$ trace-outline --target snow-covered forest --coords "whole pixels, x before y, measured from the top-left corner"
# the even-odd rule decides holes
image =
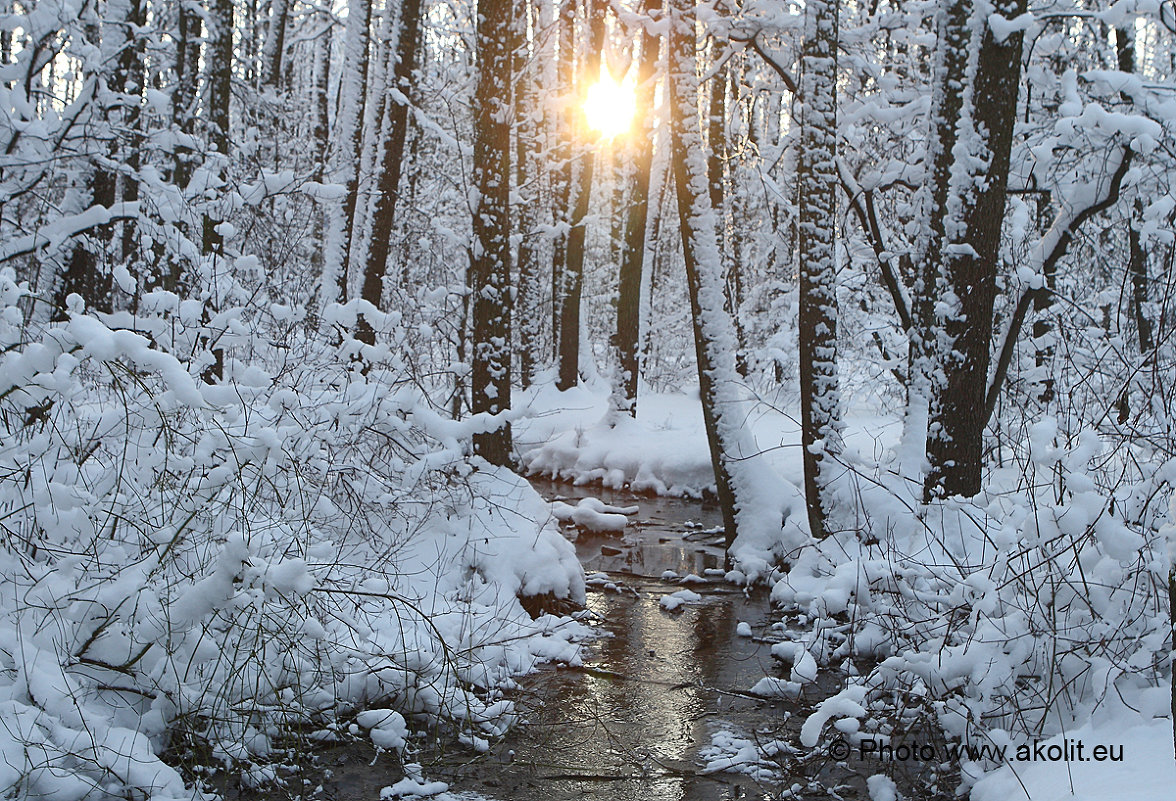
[[[769,619],[737,625],[775,659],[754,685],[725,688],[795,719],[775,732],[713,731],[696,770],[762,780],[762,798],[1169,799],[1173,782],[1176,513],[1176,3],[1150,0],[0,0],[0,797],[74,799],[314,798],[293,769],[351,741],[392,757],[381,798],[479,798],[435,780],[421,754],[441,742],[476,760],[527,724],[518,689],[541,664],[582,669],[602,635],[599,597],[617,591],[620,573],[584,572],[586,536],[628,542],[640,507],[543,497],[529,477],[640,497],[702,498],[717,510],[719,567],[636,592],[666,626],[712,609],[694,582],[767,603]],[[1022,765],[988,751],[925,768],[914,783],[853,761],[867,743],[908,741],[914,732],[930,743],[1018,746],[1080,738],[1119,747],[1120,761]],[[858,795],[792,770],[816,755],[863,779]]]

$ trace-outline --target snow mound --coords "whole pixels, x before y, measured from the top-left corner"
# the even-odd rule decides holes
[[[664,596],[659,601],[661,607],[669,611],[675,611],[685,604],[701,602],[703,600],[703,596],[691,590],[681,590],[672,594]]]
[[[620,507],[609,505],[595,498],[583,498],[574,506],[558,501],[552,503],[552,515],[561,522],[570,521],[579,527],[597,533],[622,532],[628,523],[627,516],[639,513],[639,506]]]

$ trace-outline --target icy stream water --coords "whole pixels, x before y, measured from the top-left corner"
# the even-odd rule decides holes
[[[575,504],[582,497],[596,497],[614,506],[639,506],[623,535],[597,535],[566,527],[590,580],[587,603],[597,627],[610,634],[586,645],[581,668],[547,667],[521,679],[514,697],[526,722],[481,756],[449,744],[441,753],[419,754],[426,778],[448,783],[447,801],[725,801],[732,799],[829,798],[868,799],[861,777],[821,755],[799,761],[793,756],[759,762],[760,775],[706,769],[718,759],[735,756],[739,742],[769,742],[779,737],[795,744],[800,725],[819,699],[835,690],[843,679],[835,670],[827,673],[799,699],[759,699],[746,692],[765,676],[786,676],[788,670],[770,657],[771,644],[787,637],[762,588],[749,596],[724,580],[724,555],[718,507],[698,501],[640,496],[533,480],[543,497]],[[312,799],[373,801],[403,773],[391,753],[373,754],[372,746],[353,742],[316,755]],[[702,597],[668,612],[659,600],[685,588]],[[739,636],[739,623],[750,625],[752,636]],[[706,581],[680,581],[691,574]],[[662,578],[670,570],[680,578]]]
[[[693,801],[779,797],[779,787],[735,774],[702,774],[701,750],[721,731],[737,731],[741,737],[771,739],[769,732],[780,731],[789,714],[782,704],[752,698],[743,693],[765,675],[780,674],[769,654],[770,644],[761,636],[774,620],[764,593],[750,598],[722,579],[724,560],[719,512],[715,507],[695,501],[640,497],[535,481],[536,488],[549,499],[575,500],[590,495],[611,503],[641,507],[622,536],[570,531],[587,575],[606,573],[612,586],[590,584],[588,606],[609,636],[587,646],[583,669],[550,668],[524,680],[527,722],[486,761],[470,764],[447,775],[452,791],[475,790],[488,796],[521,801],[591,798],[603,801]],[[659,604],[660,598],[686,587],[700,594],[703,600],[668,611]],[[705,583],[661,579],[666,571],[705,578]],[[737,623],[748,622],[756,637],[737,636]]]

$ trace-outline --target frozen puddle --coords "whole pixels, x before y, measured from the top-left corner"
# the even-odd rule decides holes
[[[605,494],[604,502],[617,508],[639,505],[621,534],[600,533],[597,526],[574,525],[567,508],[595,508],[581,499],[601,492],[535,481],[544,496],[559,501],[588,578],[588,605],[602,629],[613,634],[587,646],[583,668],[550,668],[522,680],[521,705],[528,721],[483,760],[439,768],[452,791],[474,790],[489,796],[518,801],[591,798],[603,801],[709,801],[780,798],[779,763],[764,759],[756,744],[771,748],[789,720],[788,703],[754,698],[746,691],[781,668],[770,656],[771,639],[763,636],[774,620],[764,593],[750,599],[725,580],[719,511],[697,502]]]

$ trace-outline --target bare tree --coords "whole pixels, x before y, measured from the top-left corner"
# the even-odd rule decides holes
[[[802,103],[798,176],[799,216],[799,318],[801,429],[806,501],[811,535],[820,538],[826,534],[827,490],[832,458],[840,452],[840,403],[837,368],[837,303],[835,285],[836,193],[838,185],[836,103],[839,0],[810,0],[806,6],[805,39],[802,53],[800,91]]]
[[[478,79],[475,97],[474,183],[478,194],[473,214],[474,241],[471,260],[472,340],[471,402],[473,413],[495,414],[511,408],[511,319],[512,303],[509,199],[511,182],[511,121],[510,117],[512,0],[479,0],[476,40]],[[492,463],[505,466],[511,459],[512,442],[509,424],[503,421],[497,428],[474,436],[474,451]]]
[[[647,0],[645,5],[646,17],[642,24],[641,48],[637,82],[635,133],[637,151],[631,171],[631,188],[629,194],[619,272],[618,300],[616,323],[616,345],[619,358],[625,409],[632,416],[636,415],[640,368],[639,355],[641,289],[649,230],[650,183],[655,139],[653,109],[660,39],[650,30],[662,14],[662,0]]]

